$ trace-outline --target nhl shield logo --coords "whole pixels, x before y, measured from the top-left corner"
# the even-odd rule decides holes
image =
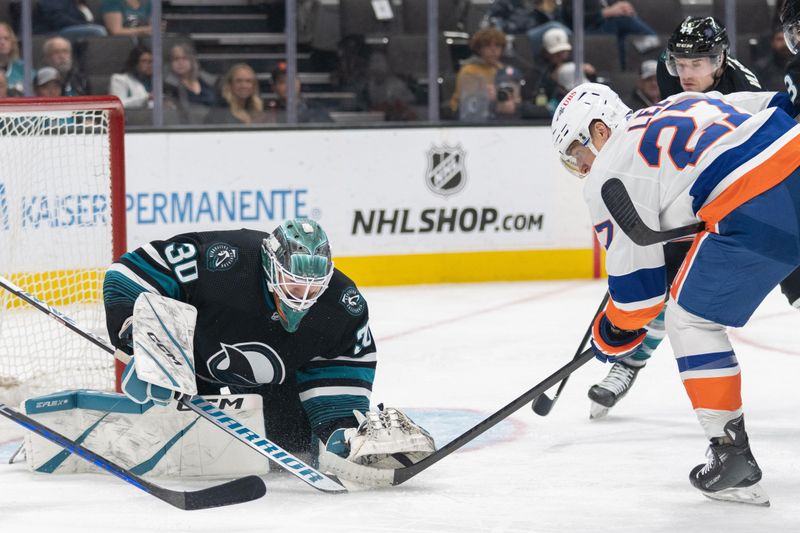
[[[466,172],[464,164],[465,153],[461,146],[450,147],[446,145],[439,147],[434,145],[428,152],[428,167],[426,177],[426,184],[431,191],[438,195],[447,196],[457,193],[464,187],[466,180]]]

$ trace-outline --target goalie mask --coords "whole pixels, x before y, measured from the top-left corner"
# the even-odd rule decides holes
[[[712,76],[723,66],[729,46],[729,42],[726,29],[714,17],[687,17],[676,30],[668,40],[666,66],[670,75],[677,77],[681,75]]]
[[[308,219],[292,219],[283,223],[267,238],[263,240],[261,252],[262,264],[268,289],[275,301],[277,313],[284,328],[290,333],[298,329],[300,321],[327,288],[333,273],[333,264],[327,235],[315,221]]]
[[[800,0],[785,0],[782,6],[779,14],[785,41],[792,54],[797,54],[800,49]]]
[[[591,141],[590,126],[593,120],[601,120],[613,131],[617,130],[627,119],[631,111],[611,88],[605,85],[594,83],[585,83],[578,86],[567,94],[562,100],[556,110],[551,125],[552,141],[559,155],[561,162],[568,171],[579,178],[586,177],[581,173],[576,158],[567,154],[572,144],[577,141],[597,155],[597,150]]]

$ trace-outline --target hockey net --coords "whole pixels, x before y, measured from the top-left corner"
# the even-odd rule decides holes
[[[125,218],[123,124],[122,108],[115,97],[74,97],[53,99],[23,98],[0,100],[0,273],[41,300],[55,307],[95,334],[107,337],[102,298],[102,285],[105,268],[125,250]],[[116,378],[114,361],[108,354],[4,290],[0,289],[0,401],[15,404],[23,398],[65,389],[82,388],[98,390],[114,390]]]

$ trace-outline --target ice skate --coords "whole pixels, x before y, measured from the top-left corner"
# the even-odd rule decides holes
[[[644,366],[634,367],[622,361],[619,361],[614,364],[606,377],[599,383],[590,388],[588,395],[591,401],[590,410],[590,419],[594,419],[601,418],[607,415],[609,411],[621,398],[625,396],[633,384],[639,371]]]
[[[690,483],[710,499],[763,506],[770,506],[769,497],[759,484],[762,473],[750,449],[747,435],[744,429],[743,415],[736,419],[728,422],[724,429],[726,436],[713,439],[706,453],[708,460],[706,464],[697,465],[690,473]]]

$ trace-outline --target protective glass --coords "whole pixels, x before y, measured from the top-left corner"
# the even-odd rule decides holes
[[[327,274],[323,277],[307,277],[294,274],[282,266],[270,249],[272,274],[272,287],[283,304],[295,311],[306,311],[313,305],[327,288],[333,273],[333,264],[331,260]]]
[[[675,56],[670,53],[667,57],[666,66],[669,74],[675,77],[701,77],[713,75],[723,64],[724,54],[698,56]]]
[[[797,54],[800,49],[800,20],[797,21],[789,22],[783,25],[783,32],[785,41],[788,48],[792,54]]]

